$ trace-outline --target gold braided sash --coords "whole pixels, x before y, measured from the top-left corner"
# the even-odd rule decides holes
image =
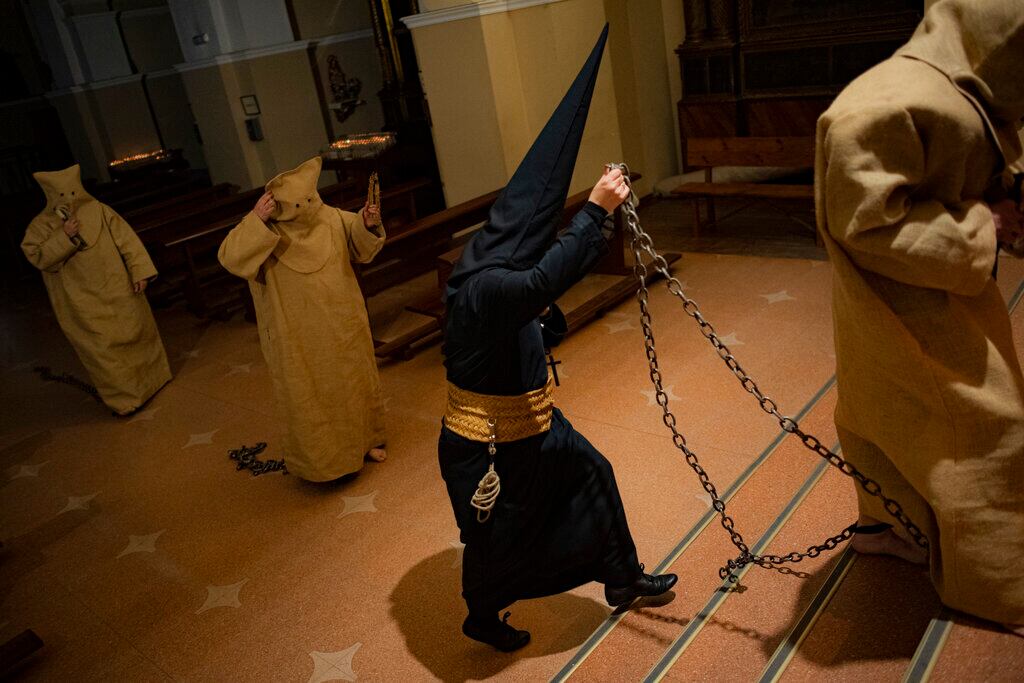
[[[488,420],[494,421],[494,442],[501,443],[515,441],[546,432],[550,430],[553,402],[553,378],[550,372],[545,386],[518,396],[497,396],[480,394],[465,390],[448,383],[448,400],[444,420],[445,426],[453,432],[472,441],[490,443],[492,430]]]

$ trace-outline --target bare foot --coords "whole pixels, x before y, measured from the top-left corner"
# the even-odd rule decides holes
[[[927,564],[928,558],[928,550],[915,546],[899,537],[891,529],[878,534],[855,534],[851,542],[853,549],[857,552],[863,554],[874,554],[894,556],[914,564],[921,565]]]
[[[1003,628],[1007,630],[1013,634],[1019,637],[1024,637],[1024,625],[1002,624]]]
[[[386,450],[382,447],[378,447],[376,448],[372,448],[366,455],[367,458],[375,462],[381,463],[387,460],[387,456]]]

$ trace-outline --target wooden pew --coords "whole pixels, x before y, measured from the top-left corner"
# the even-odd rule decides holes
[[[188,192],[210,186],[209,178],[196,172],[188,175],[168,174],[164,176],[155,176],[146,180],[116,187],[109,192],[94,195],[98,199],[123,214]]]
[[[405,240],[397,238],[390,248],[397,249],[406,241],[405,248],[424,249],[431,253],[446,241],[449,247],[456,242],[456,247],[444,249],[435,256],[434,265],[437,272],[438,291],[405,308],[412,312],[427,316],[430,320],[401,336],[386,343],[378,342],[375,350],[377,357],[397,357],[405,359],[411,356],[414,348],[440,335],[444,325],[445,309],[441,299],[449,277],[473,231],[466,232],[456,239],[455,235],[485,220],[499,192],[495,191],[425,218],[417,226],[410,226]],[[621,211],[615,217],[618,226],[607,256],[594,268],[593,273],[616,276],[615,280],[606,288],[572,310],[565,311],[570,334],[635,293],[636,287],[631,268],[625,264],[625,250]],[[587,189],[568,198],[564,207],[559,227],[564,229],[587,202],[591,190]],[[680,258],[679,253],[664,254],[667,263],[672,264]],[[641,177],[635,173],[630,178],[635,181]]]
[[[186,206],[146,225],[135,229],[144,244],[162,245],[179,237],[185,237],[194,232],[200,231],[213,224],[234,219],[239,219],[251,210],[265,190],[262,186],[250,190],[221,198],[213,201]],[[331,203],[328,199],[336,201],[359,195],[365,191],[353,180],[347,179],[321,189],[320,193],[326,202]]]
[[[247,283],[224,270],[216,259],[216,252],[227,233],[245,216],[242,214],[207,225],[183,235],[172,236],[161,244],[162,262],[171,264],[180,263],[183,267],[179,287],[190,311],[202,317],[225,318],[243,306],[248,309],[251,305]],[[389,230],[398,230],[416,219],[415,193],[431,183],[425,178],[400,184],[382,191],[382,205],[383,217]],[[351,196],[352,182],[347,180],[320,190],[321,196],[325,203],[352,212],[360,211],[365,202],[365,195]],[[359,265],[354,263],[358,278],[360,273]]]
[[[238,191],[238,187],[229,183],[219,183],[209,187],[201,188],[127,211],[122,215],[135,231],[149,225],[174,216],[183,210],[195,206],[204,206],[211,202],[235,195]]]
[[[689,138],[685,140],[687,165],[705,169],[705,182],[683,183],[671,193],[693,201],[695,215],[694,234],[698,236],[702,223],[700,201],[706,201],[708,220],[704,225],[712,225],[758,202],[769,206],[816,233],[815,228],[786,209],[780,202],[797,201],[803,203],[814,201],[813,183],[788,184],[764,183],[713,182],[713,170],[714,166],[779,167],[812,169],[814,165],[815,141],[813,137],[734,137],[730,138]],[[750,201],[717,220],[714,203],[715,198],[739,198]]]

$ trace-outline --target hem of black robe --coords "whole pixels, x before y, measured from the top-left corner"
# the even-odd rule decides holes
[[[530,588],[494,589],[485,587],[472,592],[483,594],[478,596],[464,591],[463,597],[471,614],[494,614],[519,601],[542,598],[564,593],[591,582],[600,582],[601,569],[599,565],[580,568],[574,571],[550,577],[541,578],[534,576],[529,577],[522,582],[539,584]]]

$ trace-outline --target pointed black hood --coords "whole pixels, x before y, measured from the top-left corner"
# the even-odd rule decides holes
[[[499,267],[521,270],[534,266],[555,239],[558,224],[568,193],[608,33],[607,23],[588,59],[560,103],[518,167],[515,173],[492,207],[487,221],[466,246],[448,281],[446,295],[450,296],[470,276],[488,268]]]

